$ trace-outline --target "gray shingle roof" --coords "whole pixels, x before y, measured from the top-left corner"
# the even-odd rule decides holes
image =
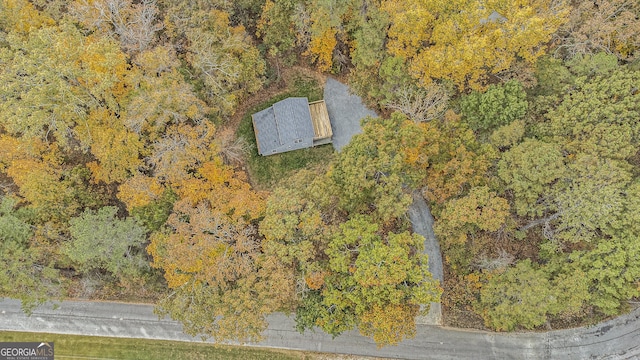
[[[293,143],[296,139],[314,138],[314,131],[307,98],[295,97],[283,100],[275,104],[271,107],[252,115],[259,153],[263,155],[268,155],[284,145]]]

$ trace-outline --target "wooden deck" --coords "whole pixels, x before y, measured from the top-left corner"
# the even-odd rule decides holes
[[[324,100],[321,100],[309,103],[309,107],[314,130],[314,145],[318,145],[321,143],[323,144],[331,142],[332,132],[330,120]],[[324,139],[326,141],[319,141]]]

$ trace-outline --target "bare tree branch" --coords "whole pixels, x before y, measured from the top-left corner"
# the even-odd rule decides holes
[[[397,100],[388,102],[385,106],[389,109],[397,110],[403,113],[416,122],[425,122],[438,118],[444,114],[448,107],[449,95],[445,89],[436,83],[432,83],[427,88],[417,88],[406,86],[401,89],[397,92]]]
[[[143,0],[135,5],[131,0],[101,0],[89,3],[88,0],[83,0],[74,4],[70,10],[70,14],[80,22],[89,28],[103,31],[113,38],[119,40],[123,48],[130,52],[139,52],[144,50],[155,41],[157,32],[163,28],[162,24],[157,21],[158,9],[154,0]]]

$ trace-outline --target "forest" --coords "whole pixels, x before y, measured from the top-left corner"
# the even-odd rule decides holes
[[[260,339],[268,314],[281,311],[295,317],[299,332],[316,328],[335,336],[354,329],[385,347],[416,335],[415,319],[429,302],[442,302],[445,325],[502,331],[555,329],[592,323],[628,311],[640,296],[640,2],[627,0],[0,0],[0,259],[0,295],[22,299],[25,312],[48,300],[72,298],[153,302],[159,314],[181,321],[187,333],[223,340],[251,341]],[[281,155],[257,158],[247,113],[261,102],[286,93],[319,92],[313,76],[286,75],[299,71],[342,79],[382,116],[363,120],[363,132],[339,153],[328,147],[299,151],[304,160],[281,174],[260,176],[258,167],[274,167]],[[424,238],[412,232],[406,213],[416,190],[430,203],[445,265],[444,285],[431,277],[423,250]]]

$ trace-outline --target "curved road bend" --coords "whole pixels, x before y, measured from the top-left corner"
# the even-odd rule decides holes
[[[251,345],[255,346],[407,359],[573,359],[640,359],[640,308],[631,313],[592,327],[537,333],[513,333],[505,334],[444,328],[432,326],[418,325],[416,337],[395,346],[378,349],[370,339],[362,337],[356,332],[350,332],[334,339],[319,331],[300,334],[295,329],[293,320],[281,314],[274,314],[268,318],[270,325],[264,334],[265,340]],[[37,308],[29,318],[21,312],[19,300],[3,299],[0,303],[0,330],[40,332],[185,341],[201,341],[199,337],[194,338],[184,334],[180,323],[170,320],[158,320],[151,305],[98,302],[64,301],[57,310],[52,310],[50,305]]]

